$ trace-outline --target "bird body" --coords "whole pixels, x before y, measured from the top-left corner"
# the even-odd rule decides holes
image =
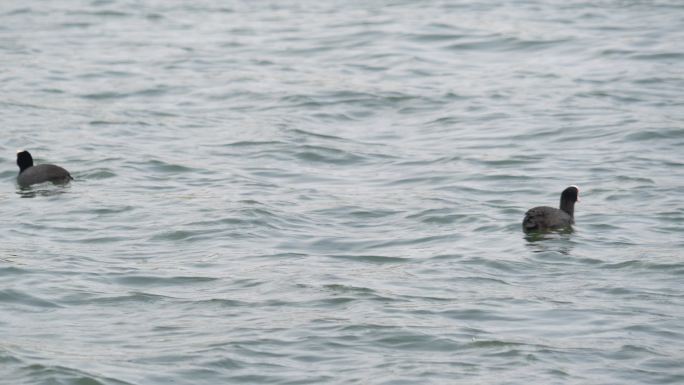
[[[523,231],[527,232],[536,231],[545,231],[557,229],[566,228],[574,224],[574,206],[575,202],[579,201],[579,189],[575,186],[570,186],[562,192],[560,202],[560,208],[555,208],[547,206],[540,206],[532,208],[526,212],[522,223]]]
[[[65,184],[73,179],[67,170],[59,166],[51,164],[47,164],[33,165],[33,160],[31,154],[27,151],[22,151],[17,153],[17,164],[21,170],[17,178],[17,183],[22,187],[27,187],[34,184],[49,182],[57,184]]]
[[[544,231],[552,229],[561,228],[574,224],[574,218],[563,211],[549,206],[541,206],[530,209],[526,212],[523,221],[523,227],[525,231]]]

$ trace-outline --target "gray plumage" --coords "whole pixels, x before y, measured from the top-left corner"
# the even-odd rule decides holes
[[[575,186],[570,186],[562,192],[560,202],[560,209],[544,206],[534,207],[526,212],[522,224],[524,232],[537,231],[546,231],[556,229],[566,228],[574,224],[574,208],[575,202],[579,201],[579,189]]]
[[[28,151],[23,151],[18,153],[17,154],[17,164],[20,168],[20,172],[17,178],[17,183],[22,187],[27,187],[34,184],[49,182],[57,184],[64,184],[73,179],[68,171],[61,167],[51,164],[47,164],[33,165],[33,159]]]

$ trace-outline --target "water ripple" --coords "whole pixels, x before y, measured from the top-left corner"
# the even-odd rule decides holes
[[[680,2],[569,1],[381,2],[135,2],[94,0],[0,7],[0,36],[3,139],[0,148],[3,216],[0,247],[0,376],[11,384],[166,384],[171,383],[386,384],[509,383],[680,383],[684,341],[681,286],[684,215],[682,182],[682,30]],[[560,191],[572,183],[582,187],[573,230],[526,236],[519,227],[525,211],[535,205],[558,205]],[[67,186],[16,187],[15,148],[31,149],[38,163],[56,163],[68,169],[76,179]]]

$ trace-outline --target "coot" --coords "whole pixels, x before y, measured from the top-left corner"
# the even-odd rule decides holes
[[[42,164],[34,166],[31,154],[27,151],[19,151],[17,154],[17,165],[19,166],[20,170],[17,180],[18,184],[22,187],[27,187],[34,184],[49,182],[57,184],[64,184],[73,179],[67,170],[61,167],[51,164]]]
[[[533,208],[527,211],[523,220],[522,224],[524,232],[540,231],[544,231],[569,227],[574,223],[574,203],[579,201],[579,191],[578,187],[573,185],[567,188],[562,192],[560,200],[560,209],[546,206],[541,206]]]

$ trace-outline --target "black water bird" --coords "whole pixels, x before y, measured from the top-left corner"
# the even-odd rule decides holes
[[[574,224],[574,209],[575,203],[579,201],[579,191],[578,187],[573,185],[567,188],[562,192],[560,200],[560,208],[558,209],[552,207],[544,206],[534,207],[526,212],[522,223],[523,231],[527,232],[544,231],[567,228]]]
[[[27,151],[17,151],[17,164],[20,169],[17,179],[19,186],[24,187],[39,183],[50,182],[57,184],[65,184],[73,179],[69,172],[63,168],[59,166],[51,164],[42,164],[34,166],[31,154]]]

